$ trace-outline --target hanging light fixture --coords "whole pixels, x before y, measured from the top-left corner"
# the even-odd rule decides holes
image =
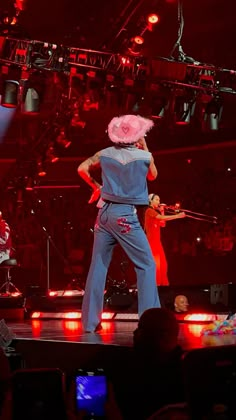
[[[153,120],[154,119],[160,119],[164,118],[165,114],[165,112],[169,104],[168,99],[167,97],[163,96],[153,96],[150,103],[151,107],[151,112]]]
[[[128,52],[133,55],[138,56],[141,52],[142,46],[144,42],[144,38],[143,37],[139,35],[140,36],[136,36],[130,40],[130,46],[128,48]]]
[[[32,191],[34,188],[35,183],[33,178],[30,176],[27,178],[25,189],[28,191]]]
[[[223,106],[222,101],[219,95],[212,97],[212,99],[208,103],[205,108],[205,112],[203,118],[203,129],[206,131],[217,131],[219,128],[219,124],[222,116]]]
[[[1,103],[2,106],[10,108],[16,108],[18,104],[18,98],[19,86],[19,82],[14,80],[5,80],[4,82]]]
[[[178,90],[174,99],[174,110],[175,124],[178,125],[186,125],[190,124],[191,118],[193,115],[195,110],[196,100],[194,95],[193,94],[191,95],[187,92],[183,90]]]
[[[154,13],[150,13],[147,17],[147,24],[148,24],[147,28],[149,31],[153,31],[153,25],[157,24],[159,21],[160,20],[158,15]]]
[[[65,131],[64,129],[61,129],[58,135],[55,140],[57,144],[65,148],[67,148],[71,145],[71,141],[70,141],[66,138]]]
[[[41,157],[37,159],[37,170],[38,176],[42,177],[46,176],[46,165],[44,160]]]
[[[25,99],[22,108],[22,112],[28,114],[28,113],[32,115],[33,114],[38,114],[40,106],[39,95],[35,89],[33,88],[28,88],[26,92]]]
[[[53,144],[51,143],[50,143],[48,148],[46,152],[46,158],[49,162],[54,163],[58,161],[59,160],[58,156],[56,156]]]

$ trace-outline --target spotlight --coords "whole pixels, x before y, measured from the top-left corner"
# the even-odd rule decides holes
[[[98,110],[99,109],[99,105],[98,101],[95,101],[92,94],[91,96],[89,93],[85,93],[84,97],[83,108],[84,111],[90,111],[92,109]]]
[[[189,124],[194,113],[195,109],[196,102],[194,97],[190,98],[184,93],[181,94],[176,96],[174,100],[174,107],[175,121],[176,125],[187,125]]]
[[[64,129],[61,129],[60,133],[59,134],[56,139],[56,143],[59,145],[64,146],[62,147],[67,148],[71,145],[71,141],[67,140],[67,138],[66,138]]]
[[[159,22],[159,16],[157,14],[153,13],[152,13],[148,15],[147,20],[148,25],[147,29],[150,31],[153,31],[153,25],[154,25]]]
[[[75,111],[73,117],[72,117],[70,125],[73,127],[81,127],[83,129],[85,128],[86,122],[81,120],[80,117],[79,112],[77,111]]]
[[[18,205],[22,205],[23,203],[23,190],[20,188],[18,188],[16,193],[17,195],[16,200]]]
[[[166,108],[167,108],[168,104],[168,102],[166,98],[164,97],[153,97],[151,101],[151,108],[152,118],[155,119],[161,119],[164,117]]]
[[[144,38],[141,36],[136,36],[130,40],[131,44],[128,48],[128,52],[133,55],[138,56],[140,54],[142,47],[142,46],[144,42]]]
[[[217,96],[212,98],[212,99],[206,106],[204,115],[203,120],[204,127],[203,128],[207,131],[217,131],[219,128],[219,124],[221,119],[223,107],[221,97]]]
[[[175,111],[176,121],[175,121],[177,125],[186,125],[190,123],[191,109],[190,104],[187,102],[178,98],[176,101]]]
[[[32,191],[34,187],[34,181],[32,177],[28,177],[25,189],[28,191]]]
[[[3,20],[3,23],[6,25],[15,25],[17,22],[17,17],[15,16],[5,16]]]
[[[41,161],[43,160],[39,158],[37,161],[37,166],[38,176],[42,177],[47,175],[46,174],[45,162]]]
[[[133,42],[138,45],[142,45],[144,42],[144,38],[141,36],[136,36],[133,38]]]
[[[78,100],[74,100],[72,104],[72,116],[70,124],[73,127],[80,126],[78,127],[84,128],[86,124],[86,122],[82,121],[80,117],[80,103]]]
[[[159,16],[153,13],[151,14],[149,14],[147,19],[149,23],[154,24],[158,22],[159,20]]]
[[[50,144],[46,152],[46,156],[47,160],[48,160],[52,163],[54,163],[60,159],[56,156],[54,148],[52,144]]]
[[[26,0],[15,0],[14,7],[15,5],[16,10],[20,12],[21,11],[25,10],[26,2]]]
[[[1,105],[5,107],[12,108],[16,108],[18,104],[18,98],[19,82],[14,80],[5,80],[4,83],[3,88],[3,92],[1,101]]]
[[[37,92],[34,88],[28,88],[27,92],[26,93],[25,99],[22,109],[23,107],[22,111],[25,113],[34,114],[38,114],[39,112],[39,104],[40,106],[39,96]]]

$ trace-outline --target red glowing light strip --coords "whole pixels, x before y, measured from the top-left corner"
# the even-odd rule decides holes
[[[113,319],[113,318],[115,314],[116,313],[108,312],[103,312],[101,317],[103,321],[104,320],[108,320]]]
[[[41,317],[41,312],[34,312],[31,314],[31,318],[33,319],[37,319]]]
[[[185,316],[183,320],[185,321],[194,322],[209,322],[217,320],[217,315],[215,314],[211,314],[197,313],[195,314],[189,314]]]
[[[81,319],[81,311],[60,312],[54,313],[56,312],[52,313],[36,311],[31,314],[31,318],[33,319],[46,318],[52,318],[71,319]],[[101,316],[102,320],[110,320],[114,318],[115,314],[114,312],[103,312]]]
[[[67,312],[69,313],[65,313],[63,318],[66,319],[81,319],[81,312]]]

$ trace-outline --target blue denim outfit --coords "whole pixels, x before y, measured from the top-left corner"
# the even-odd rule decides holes
[[[148,241],[138,219],[136,205],[149,203],[146,182],[146,176],[150,162],[150,153],[133,147],[122,148],[118,147],[110,147],[101,152],[100,162],[101,162],[103,185],[101,196],[105,201],[103,207],[99,209],[94,231],[94,241],[92,258],[86,284],[82,307],[82,318],[83,328],[87,331],[94,331],[100,321],[103,307],[105,282],[114,247],[118,242],[134,264],[137,279],[138,299],[138,309],[139,317],[147,308],[160,307],[160,303],[156,285],[156,268]]]

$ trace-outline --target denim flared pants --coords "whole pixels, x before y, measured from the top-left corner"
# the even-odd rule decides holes
[[[114,247],[118,242],[133,263],[137,278],[138,302],[138,309],[139,317],[147,308],[160,307],[160,303],[156,283],[156,269],[155,264],[148,241],[138,219],[135,205],[110,203],[105,203],[105,205],[99,210],[94,230],[94,240],[92,258],[86,283],[82,306],[82,322],[84,330],[89,331],[94,331],[97,325],[101,320],[101,315],[103,308],[105,286],[107,273],[111,260]]]

